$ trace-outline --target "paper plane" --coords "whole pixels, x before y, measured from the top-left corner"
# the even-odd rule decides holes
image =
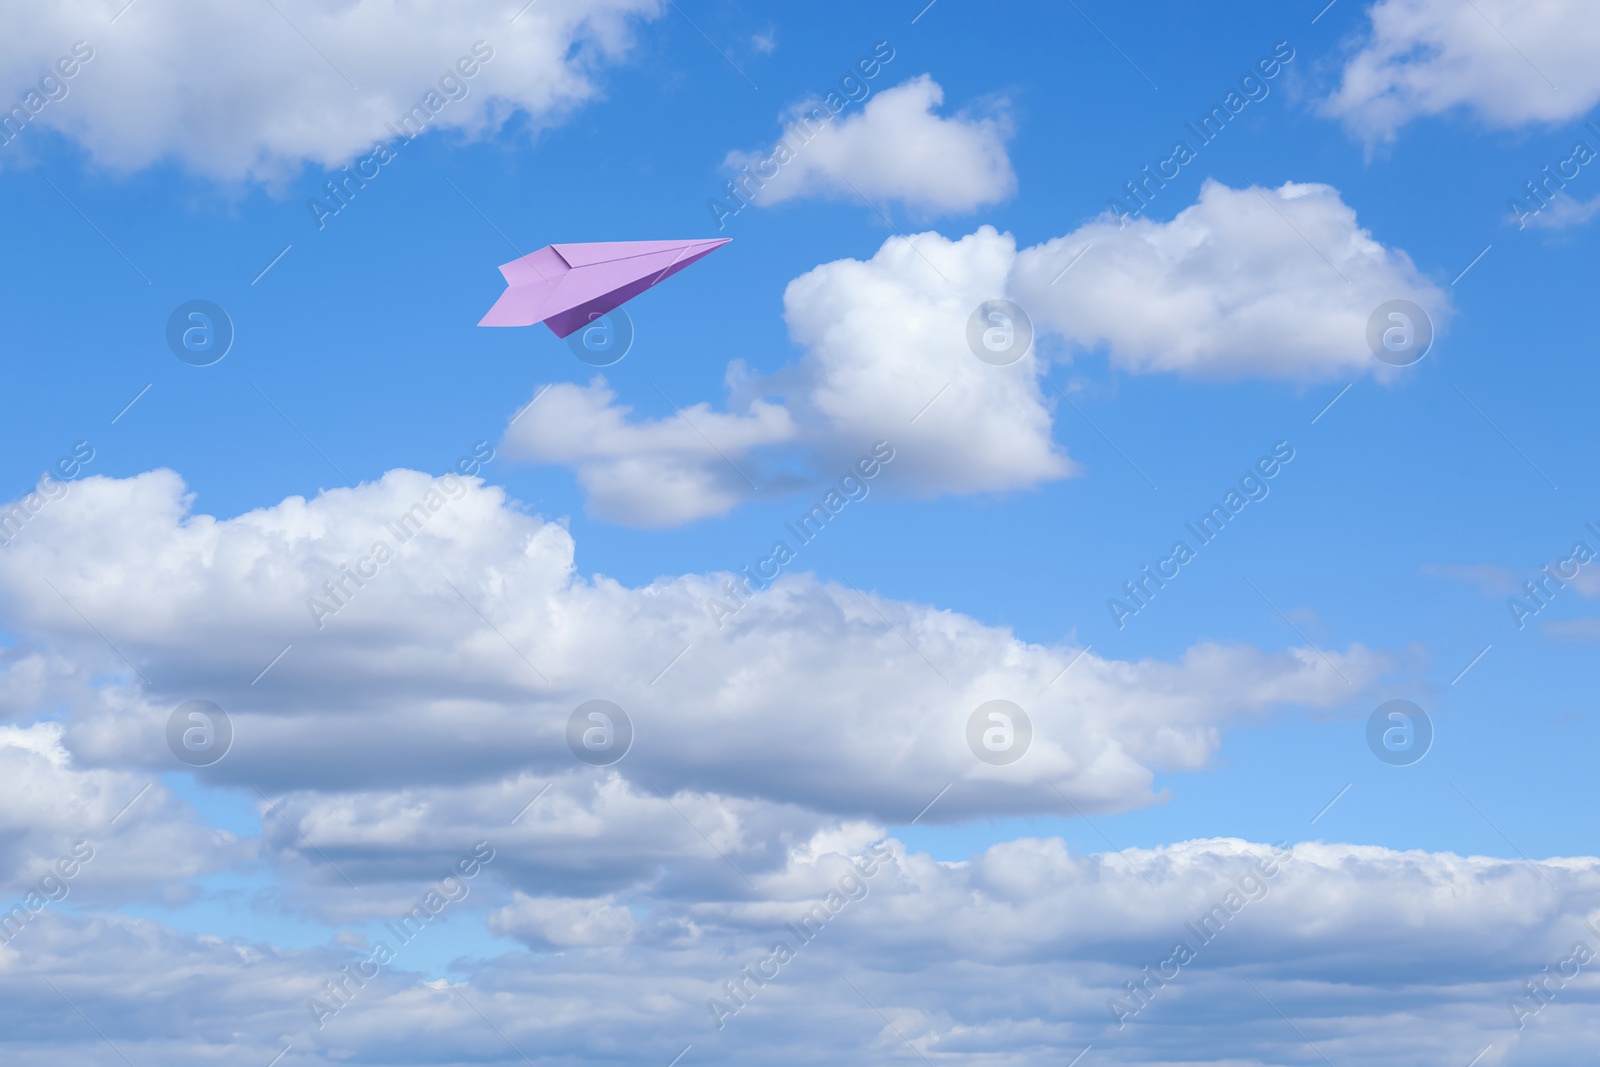
[[[541,321],[562,339],[727,243],[729,238],[693,241],[650,241],[553,244],[499,267],[509,286],[478,325],[482,326],[527,326]]]

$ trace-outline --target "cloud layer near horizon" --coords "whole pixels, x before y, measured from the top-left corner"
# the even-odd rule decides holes
[[[1110,660],[1069,646],[1039,646],[950,611],[861,595],[797,573],[754,595],[718,630],[705,602],[728,595],[723,575],[668,576],[640,589],[576,571],[572,535],[477,481],[394,470],[377,482],[220,518],[196,513],[177,475],[158,470],[132,479],[83,478],[38,511],[0,556],[0,590],[14,637],[0,669],[0,770],[3,885],[17,905],[78,839],[96,846],[64,900],[26,916],[0,951],[9,1057],[21,1064],[96,1062],[104,1038],[135,1060],[185,1066],[292,1051],[300,1063],[515,1060],[507,1042],[558,1063],[675,1055],[691,1043],[699,1062],[824,1063],[861,1048],[886,1061],[910,1054],[1017,1065],[1094,1046],[1112,1063],[1145,1063],[1205,1034],[1211,1052],[1241,1062],[1295,1060],[1303,1046],[1279,1008],[1328,1055],[1422,1065],[1507,1036],[1521,982],[1567,956],[1600,905],[1600,859],[1514,861],[1299,842],[1292,858],[1231,838],[1074,856],[1058,838],[1008,840],[962,862],[940,862],[895,840],[895,823],[1119,810],[1150,804],[1156,771],[1206,768],[1228,727],[1292,707],[1333,708],[1374,693],[1391,665],[1374,651],[1197,644],[1174,662]],[[234,795],[261,821],[259,836],[219,832],[156,777],[176,767],[163,739],[170,709],[193,696],[225,705],[237,730],[234,750],[197,776],[214,795]],[[617,701],[635,725],[633,750],[609,769],[579,764],[564,737],[571,709],[594,696]],[[391,928],[475,841],[495,853],[422,948],[390,944]],[[976,704],[999,696],[1026,708],[1035,740],[1020,762],[994,767],[967,749],[967,719]],[[1591,988],[1575,981],[1509,1041],[1530,1055],[1557,1055],[1587,1040]],[[210,913],[317,924],[330,935],[320,948],[186,932]],[[1126,985],[1171,958],[1179,940],[1196,954],[1133,1015]],[[331,1004],[327,983],[372,960],[378,941],[401,954]],[[809,915],[809,936],[772,978],[773,945]],[[464,938],[474,946],[441,980],[431,956]],[[271,888],[243,896],[226,881],[250,872]],[[768,984],[728,985],[762,967]],[[877,848],[870,875],[850,867]]]
[[[1492,1044],[1492,1063],[1559,1062],[1592,1041],[1595,991],[1589,980],[1549,984],[1550,1002],[1516,1026],[1525,981],[1599,939],[1590,926],[1600,902],[1600,860],[1525,862],[1303,842],[1287,853],[1236,839],[1198,840],[1156,849],[1073,856],[1059,839],[1021,839],[993,846],[964,863],[940,863],[889,840],[867,868],[871,830],[820,836],[793,849],[783,867],[737,899],[714,893],[684,904],[644,896],[536,897],[491,884],[500,856],[477,876],[472,918],[507,936],[494,957],[458,960],[456,980],[428,980],[413,948],[382,932],[396,960],[335,998],[325,983],[373,959],[377,940],[289,950],[255,940],[196,937],[147,919],[46,912],[0,953],[11,1063],[100,1063],[106,1040],[135,1061],[191,1067],[225,1058],[268,1061],[288,1045],[298,1063],[521,1062],[520,1054],[563,1065],[614,1059],[665,1063],[692,1044],[696,1063],[826,1064],[848,1056],[1019,1065],[1075,1056],[1090,1044],[1103,1062],[1137,1064],[1183,1057],[1240,1063],[1380,1060],[1406,1066],[1465,1061]],[[449,934],[423,927],[418,944]]]

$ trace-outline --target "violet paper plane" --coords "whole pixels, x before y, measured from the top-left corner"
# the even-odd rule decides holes
[[[729,242],[726,238],[695,241],[648,241],[552,244],[499,267],[509,286],[478,325],[482,326],[526,326],[542,321],[562,339]]]

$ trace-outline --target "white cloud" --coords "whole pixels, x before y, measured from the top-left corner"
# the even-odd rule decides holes
[[[28,727],[0,726],[0,875],[0,920],[48,875],[65,886],[55,891],[75,906],[86,897],[101,903],[141,899],[158,886],[172,890],[185,880],[254,854],[231,834],[201,826],[193,812],[151,775],[123,769],[76,767],[62,740],[62,725],[47,720]]]
[[[730,152],[724,164],[731,173],[749,167],[755,180],[739,179],[742,187],[755,190],[751,202],[763,207],[799,198],[826,198],[858,201],[862,195],[875,204],[894,201],[923,214],[966,213],[1007,198],[1016,190],[1016,179],[1005,147],[1010,131],[1003,117],[940,116],[937,111],[944,98],[943,89],[925,73],[868,99],[860,113],[835,120],[819,100],[804,101],[784,116],[786,152]]]
[[[1600,195],[1584,200],[1578,200],[1563,193],[1556,193],[1549,205],[1526,217],[1526,225],[1541,229],[1560,230],[1588,224],[1600,211]],[[1535,202],[1531,207],[1539,207]]]
[[[797,432],[788,409],[756,400],[741,414],[715,413],[703,402],[658,420],[628,422],[631,408],[618,404],[602,377],[583,387],[556,383],[508,431],[503,446],[509,456],[535,462],[572,464],[588,497],[590,511],[599,517],[640,526],[670,525],[727,512],[745,496],[749,485],[731,461],[756,449],[793,440]]]
[[[1059,838],[1009,840],[956,864],[890,844],[874,875],[846,881],[847,865],[953,782],[922,821],[1069,811],[1055,787],[1090,814],[1149,804],[1156,770],[1204,768],[1229,727],[1286,706],[1334,707],[1370,694],[1386,660],[1362,648],[1278,652],[1200,644],[1175,661],[1117,661],[1064,646],[1039,646],[946,610],[861,596],[797,575],[756,596],[719,631],[703,612],[721,577],[677,576],[636,588],[575,572],[571,536],[479,483],[395,470],[378,482],[221,519],[195,513],[176,475],[83,479],[0,552],[0,590],[17,643],[0,673],[23,672],[7,714],[59,707],[65,720],[0,729],[0,838],[12,888],[83,825],[107,821],[140,783],[174,767],[161,735],[172,705],[202,694],[234,716],[236,751],[198,777],[263,813],[263,837],[249,847],[206,827],[157,784],[88,867],[72,909],[45,908],[0,954],[0,998],[18,1018],[3,1038],[7,1063],[98,1062],[100,1038],[38,979],[46,975],[134,1061],[197,1067],[223,1057],[269,1061],[289,1043],[306,1063],[502,1057],[502,1037],[564,1064],[627,1056],[667,1062],[692,1042],[700,1062],[799,1065],[906,1053],[884,1016],[924,1055],[1010,1065],[1073,1057],[1090,1042],[1111,1063],[1161,1062],[1175,1041],[1207,1040],[1211,1055],[1241,1063],[1293,1061],[1303,1040],[1249,989],[1248,978],[1332,1059],[1425,1065],[1501,1042],[1522,1059],[1559,1061],[1593,1042],[1595,992],[1589,977],[1567,983],[1524,1031],[1514,1031],[1506,1000],[1567,955],[1600,913],[1600,859],[1515,861],[1305,842],[1270,875],[1250,875],[1263,846],[1225,838],[1104,854],[1073,854]],[[91,910],[219,868],[271,876],[270,888],[242,899],[202,886],[185,929],[243,914],[362,924],[376,938],[479,839],[495,853],[425,949],[406,949],[320,1030],[305,1002],[371,948],[348,934],[311,949],[184,933],[156,922]],[[634,749],[611,769],[580,765],[565,748],[567,713],[594,695],[618,701],[634,719]],[[1007,768],[978,762],[963,736],[971,708],[996,696],[1022,704],[1034,724],[1034,747]],[[304,603],[419,502],[423,527],[318,630]],[[719,1031],[706,1005],[817,905],[828,915],[820,932]],[[1107,1006],[1209,913],[1222,930],[1121,1030]],[[87,892],[95,869],[114,875],[117,891]],[[255,686],[260,667],[290,641],[295,647]]]
[[[118,7],[93,0],[16,8],[0,51],[0,81],[9,86],[33,86],[76,41],[85,40],[94,55],[66,84],[68,96],[41,109],[32,121],[64,132],[104,165],[132,170],[172,157],[194,172],[222,179],[282,180],[304,161],[334,167],[365,151],[429,93],[461,95],[454,82],[441,89],[440,79],[481,40],[494,54],[471,78],[457,78],[467,93],[432,115],[429,126],[481,136],[521,112],[538,129],[599,92],[592,77],[599,64],[619,58],[628,47],[630,22],[657,14],[659,0],[543,0],[512,20],[522,5],[501,0],[428,0],[328,5],[302,0],[225,7],[199,1],[135,4],[110,22]]]
[[[934,233],[887,240],[871,261],[841,260],[823,265],[792,281],[785,291],[785,316],[792,337],[806,352],[799,369],[807,412],[827,429],[825,449],[842,461],[854,444],[881,437],[891,441],[898,453],[892,473],[898,484],[920,494],[987,492],[1026,488],[1073,473],[1074,466],[1051,439],[1051,407],[1040,383],[1048,365],[1034,346],[1009,366],[996,366],[979,360],[969,344],[968,325],[981,303],[1004,295],[1007,272],[1016,255],[1014,239],[987,226],[954,242]]]
[[[982,302],[1002,295],[1015,250],[1012,238],[985,227],[956,242],[935,234],[890,238],[868,262],[846,259],[825,264],[792,281],[785,291],[785,320],[805,354],[798,364],[767,378],[754,378],[737,362],[727,372],[734,413],[718,414],[702,403],[656,420],[633,420],[604,384],[555,386],[509,428],[502,447],[508,456],[574,466],[594,514],[642,525],[666,525],[723,513],[754,490],[794,482],[781,463],[799,454],[812,477],[833,480],[881,439],[895,452],[878,481],[915,494],[994,492],[1026,488],[1072,473],[1073,465],[1051,439],[1051,414],[1039,380],[1046,366],[1033,349],[1009,367],[980,362],[968,344],[968,321]],[[760,451],[774,445],[792,446],[767,464]],[[783,396],[784,408],[763,401],[768,394]]]
[[[1594,857],[1526,862],[1339,844],[1299,843],[1286,860],[1263,845],[1225,837],[1109,854],[1072,855],[1060,839],[1023,839],[994,846],[962,863],[941,863],[889,841],[888,856],[831,903],[861,838],[806,842],[758,892],[672,903],[641,896],[651,919],[628,926],[612,898],[514,900],[490,921],[509,930],[515,916],[568,940],[455,962],[447,979],[405,947],[383,976],[352,989],[348,1006],[318,1030],[305,1001],[366,952],[344,948],[290,949],[179,933],[143,919],[46,915],[33,936],[0,953],[0,997],[20,1016],[4,1037],[8,1063],[98,1062],[104,1043],[39,977],[46,976],[133,1061],[200,1067],[224,1052],[265,1063],[289,1044],[305,1063],[485,1060],[509,1055],[506,1041],[562,1065],[621,1058],[666,1063],[692,1042],[697,1063],[811,1065],[852,1058],[954,1060],[1018,1067],[1046,1059],[1067,1062],[1088,1044],[1108,1064],[1172,1062],[1174,1048],[1203,1047],[1213,1061],[1243,1064],[1305,1062],[1307,1039],[1333,1062],[1379,1061],[1409,1067],[1468,1060],[1490,1044],[1495,1063],[1580,1061],[1595,1038],[1593,976],[1549,984],[1551,1000],[1520,1031],[1507,1004],[1584,942],[1595,949],[1600,863]],[[796,955],[761,984],[744,979],[744,1006],[716,1028],[707,1002],[734,1003],[726,984],[757,968],[782,938]],[[1119,1030],[1107,1006],[1135,982],[1149,981],[1150,1003]],[[1182,940],[1196,957],[1161,984],[1146,978]],[[785,928],[811,914],[810,941]],[[1205,941],[1190,928],[1210,915]]]
[[[1143,218],[1121,226],[1108,215],[1018,255],[1009,286],[1014,296],[1038,321],[1082,348],[1105,347],[1113,364],[1133,372],[1171,372],[1200,377],[1247,377],[1307,382],[1388,370],[1367,347],[1367,322],[1379,304],[1405,298],[1422,306],[1442,330],[1449,307],[1447,294],[1418,271],[1406,254],[1377,242],[1331,185],[1289,183],[1276,190],[1236,189],[1207,180],[1197,202],[1166,223]]]
[[[594,899],[533,897],[517,892],[512,903],[489,916],[489,928],[496,933],[513,936],[539,947],[613,946],[625,944],[632,940],[636,926],[635,918],[627,908],[614,905],[609,898]]]
[[[1465,109],[1488,125],[1505,128],[1534,123],[1555,123],[1577,118],[1600,101],[1600,69],[1592,59],[1600,47],[1600,25],[1588,0],[1395,0],[1381,0],[1370,8],[1371,30],[1344,67],[1341,87],[1323,102],[1324,110],[1367,139],[1392,140],[1399,128],[1414,119]]]
[[[1109,214],[1019,253],[1012,237],[986,226],[956,241],[934,233],[889,238],[871,259],[827,262],[791,282],[785,292],[785,319],[802,357],[768,377],[755,377],[738,361],[728,367],[729,414],[699,404],[687,410],[695,427],[675,416],[635,421],[604,384],[556,386],[508,430],[503,449],[512,456],[574,466],[595,514],[639,525],[669,525],[727,512],[742,497],[793,490],[796,464],[815,480],[833,478],[875,441],[888,441],[897,454],[881,481],[894,492],[927,496],[1026,490],[1077,471],[1053,439],[1053,408],[1042,381],[1050,365],[1036,343],[1014,364],[998,367],[977,358],[968,333],[973,316],[986,301],[1009,296],[1031,316],[1036,331],[1065,339],[1069,354],[1103,348],[1116,368],[1130,372],[1307,382],[1364,374],[1395,375],[1368,347],[1367,323],[1381,303],[1405,298],[1423,307],[1440,333],[1451,310],[1446,292],[1420,273],[1404,252],[1378,242],[1330,185],[1287,183],[1277,190],[1237,189],[1207,181],[1197,202],[1168,223],[1144,218],[1120,227]]]
[[[639,589],[575,572],[573,539],[563,527],[522,514],[499,488],[396,470],[378,482],[220,519],[191,513],[182,483],[169,471],[124,480],[90,477],[35,519],[0,557],[0,595],[30,646],[74,667],[39,691],[45,701],[73,700],[63,742],[85,765],[173,769],[163,738],[167,716],[180,701],[203,696],[227,709],[243,742],[202,778],[266,791],[335,859],[376,860],[375,840],[420,841],[419,822],[458,827],[432,845],[444,853],[458,840],[511,835],[506,823],[547,782],[555,832],[585,836],[598,808],[625,814],[605,820],[612,831],[696,840],[656,789],[728,823],[729,848],[776,840],[782,824],[809,835],[822,817],[910,818],[946,783],[956,783],[927,819],[1063,810],[1062,793],[1089,811],[1148,805],[1156,771],[1205,767],[1228,725],[1288,706],[1337,707],[1359,698],[1390,668],[1386,657],[1357,645],[1327,655],[1201,643],[1174,662],[1103,659],[1076,648],[1033,644],[954,612],[873,597],[798,574],[781,578],[718,625],[707,605],[731,603],[729,575],[665,577]],[[638,740],[603,790],[566,748],[565,721],[581,701],[613,699],[634,719]],[[967,720],[978,705],[998,697],[1017,702],[1032,720],[1035,739],[1023,760],[1002,769],[980,762],[966,744]],[[437,509],[405,544],[393,530],[433,490]],[[302,839],[281,826],[268,837],[319,862]],[[396,551],[387,564],[374,561],[380,540]],[[253,681],[286,645],[294,646],[259,682]],[[342,580],[343,605],[326,589]]]

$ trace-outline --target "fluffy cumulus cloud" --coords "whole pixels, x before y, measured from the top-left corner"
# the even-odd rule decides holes
[[[572,464],[596,514],[646,525],[664,525],[725,512],[741,500],[794,482],[785,464],[800,453],[805,467],[824,478],[835,477],[882,441],[894,456],[872,483],[920,495],[1024,489],[1071,473],[1074,466],[1051,439],[1051,406],[1039,381],[1047,365],[1031,347],[1010,365],[998,366],[976,358],[968,338],[969,321],[981,303],[1002,295],[1015,254],[1014,239],[987,227],[955,242],[934,233],[889,239],[871,259],[828,262],[793,281],[784,292],[785,320],[804,354],[799,363],[767,378],[755,378],[737,363],[727,372],[731,409],[723,415],[702,404],[654,420],[634,419],[603,384],[554,387],[508,429],[503,448],[508,455],[538,462]]]
[[[482,134],[520,112],[537,128],[596,95],[595,68],[625,52],[632,22],[658,14],[659,0],[547,0],[528,7],[505,0],[439,0],[319,3],[303,0],[223,7],[197,0],[128,5],[69,0],[15,10],[0,48],[0,80],[8,86],[36,86],[80,40],[93,56],[64,81],[56,75],[35,109],[25,95],[23,119],[64,132],[104,165],[133,169],[172,157],[194,172],[223,179],[281,180],[304,162],[335,166],[368,149],[411,113],[413,126]]]
[[[151,774],[126,769],[78,767],[62,741],[62,728],[58,722],[42,721],[26,727],[0,726],[0,780],[5,783],[0,813],[0,891],[11,899],[0,897],[0,941],[18,934],[18,905],[36,917],[40,908],[89,898],[100,902],[157,899],[172,885],[249,857],[254,850],[229,833],[207,828]]]
[[[728,511],[737,504],[752,484],[730,457],[794,440],[798,431],[787,408],[755,400],[744,413],[712,412],[704,402],[657,420],[630,420],[631,408],[618,403],[602,377],[584,387],[557,382],[538,398],[540,405],[508,431],[504,444],[513,456],[539,462],[571,464],[588,497],[590,511],[599,517],[636,525],[670,525]]]
[[[182,768],[166,745],[169,718],[185,700],[211,699],[229,714],[236,742],[222,762],[196,772],[210,787],[234,791],[263,821],[249,854],[271,864],[302,910],[328,922],[362,922],[404,911],[410,884],[435,877],[472,841],[493,843],[495,880],[524,896],[502,902],[494,930],[547,948],[621,938],[634,927],[618,894],[648,892],[682,906],[709,893],[738,897],[780,875],[794,849],[829,832],[870,841],[869,825],[909,820],[942,793],[925,823],[1001,814],[1126,811],[1158,801],[1157,772],[1206,767],[1227,727],[1291,707],[1337,708],[1372,691],[1389,669],[1387,657],[1357,645],[1327,653],[1200,644],[1175,661],[1115,661],[1069,646],[1040,646],[948,611],[875,597],[792,574],[761,590],[742,575],[687,575],[633,588],[575,572],[571,536],[475,481],[396,470],[379,482],[222,519],[195,513],[173,473],[81,480],[0,553],[0,596],[17,641],[0,672],[0,707],[18,724],[0,755],[18,766],[4,781],[18,826],[8,837],[19,889],[79,834],[98,833],[152,776]],[[175,899],[245,846],[195,828],[173,807],[161,841],[140,820],[169,802],[153,789],[118,833],[149,870],[120,880]],[[1009,767],[979,760],[968,737],[975,708],[998,697],[1020,705],[1032,723],[1032,745]],[[568,722],[592,698],[619,704],[634,740],[620,763],[598,767],[575,759]],[[41,709],[66,707],[65,721],[39,721]],[[639,917],[640,937],[661,925]]]
[[[1104,348],[1113,364],[1135,372],[1170,372],[1199,377],[1242,377],[1310,381],[1386,370],[1367,345],[1367,323],[1378,305],[1401,298],[1420,305],[1442,330],[1449,307],[1446,293],[1418,271],[1406,254],[1377,242],[1331,185],[1288,183],[1277,189],[1236,189],[1208,180],[1196,202],[1167,223],[1143,218],[1122,224],[1110,215],[1018,254],[1010,290],[1035,319],[1081,348]]]
[[[1175,662],[1106,660],[1072,647],[1035,645],[956,613],[856,592],[795,572],[765,587],[760,562],[741,574],[686,575],[635,588],[575,571],[573,540],[564,527],[522,514],[501,490],[467,479],[395,470],[378,482],[221,519],[192,513],[178,476],[162,470],[132,479],[90,478],[36,517],[0,558],[0,587],[12,625],[32,635],[7,666],[26,675],[27,707],[81,701],[62,738],[86,766],[173,767],[163,734],[170,710],[186,698],[212,699],[230,712],[240,743],[206,778],[281,794],[323,795],[338,781],[338,802],[293,821],[318,840],[415,842],[419,824],[444,816],[468,828],[506,823],[543,782],[555,785],[541,803],[554,820],[508,833],[583,832],[606,809],[647,836],[671,837],[651,820],[677,818],[661,796],[740,799],[749,809],[728,808],[729,838],[739,848],[745,822],[813,826],[809,813],[888,820],[914,815],[946,782],[957,782],[931,819],[1007,810],[1063,811],[1065,798],[1095,811],[1150,804],[1155,771],[1206,766],[1226,724],[1288,706],[1338,707],[1362,695],[1389,669],[1386,657],[1357,645],[1323,658],[1307,648],[1270,653],[1238,645],[1197,644]],[[574,763],[565,732],[570,712],[594,697],[622,705],[638,733],[633,749],[608,779]],[[979,761],[967,745],[967,720],[977,705],[1002,697],[1025,708],[1035,735],[1024,759],[1003,769]],[[765,543],[750,546],[753,559],[775,551]]]
[[[859,113],[838,119],[823,101],[805,101],[785,115],[786,134],[780,146],[764,152],[731,152],[724,163],[729,172],[737,175],[734,186],[758,207],[809,197],[855,200],[864,197],[875,204],[895,201],[923,214],[965,213],[1006,198],[1015,191],[1016,181],[1006,149],[1009,127],[1003,116],[942,116],[937,113],[944,100],[944,90],[926,73],[869,98]]]
[[[1600,101],[1600,70],[1592,60],[1600,45],[1600,25],[1588,0],[1475,0],[1470,4],[1445,0],[1381,0],[1370,8],[1371,28],[1345,66],[1339,88],[1323,102],[1323,109],[1368,139],[1392,139],[1399,128],[1416,118],[1464,110],[1496,128],[1576,119]]]
[[[1290,183],[1272,191],[1206,183],[1197,202],[1167,222],[1102,215],[1064,236],[1018,251],[1013,238],[986,226],[956,241],[934,233],[889,238],[870,260],[843,259],[818,266],[786,287],[784,316],[802,357],[769,377],[754,376],[739,362],[728,367],[726,412],[702,404],[656,419],[636,418],[604,382],[554,386],[507,431],[503,449],[513,457],[575,468],[595,515],[641,525],[669,525],[726,512],[745,498],[793,489],[795,461],[819,480],[835,476],[875,442],[887,442],[895,456],[877,484],[923,496],[1021,490],[1073,474],[1076,467],[1053,440],[1054,405],[1043,379],[1051,363],[1014,323],[993,340],[1016,351],[995,353],[978,310],[988,301],[1006,297],[1024,308],[1038,337],[1066,356],[1103,350],[1114,367],[1131,372],[1306,382],[1394,370],[1372,356],[1367,325],[1379,305],[1402,298],[1420,305],[1442,332],[1450,314],[1449,297],[1399,250],[1378,242],[1330,185]]]

